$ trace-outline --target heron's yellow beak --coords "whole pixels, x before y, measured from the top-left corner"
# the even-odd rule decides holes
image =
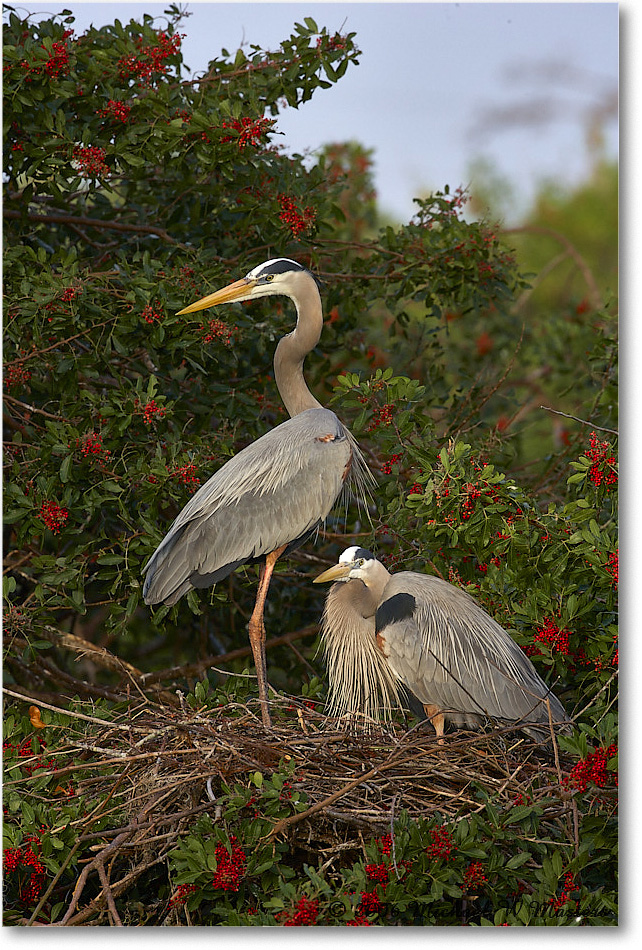
[[[346,577],[349,575],[353,565],[344,563],[338,563],[313,579],[313,583],[320,583],[338,580]]]
[[[184,308],[178,312],[178,316],[198,311],[216,305],[230,302],[247,297],[257,281],[244,277]]]

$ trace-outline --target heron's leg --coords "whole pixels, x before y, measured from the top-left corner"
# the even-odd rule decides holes
[[[263,617],[264,609],[271,578],[276,562],[285,549],[285,545],[266,556],[265,563],[260,569],[258,589],[254,609],[248,625],[249,635],[257,676],[258,689],[263,723],[266,728],[271,728],[271,721],[269,713],[267,683],[267,668],[265,648],[265,631]]]
[[[443,745],[444,743],[443,734],[444,736],[445,716],[439,710],[437,706],[432,704],[426,703],[424,707],[427,716],[434,728],[438,739],[438,744]]]

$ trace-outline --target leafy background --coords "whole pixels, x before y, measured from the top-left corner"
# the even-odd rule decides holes
[[[616,923],[617,641],[617,169],[596,158],[591,178],[570,194],[544,187],[527,219],[507,232],[494,218],[494,182],[475,196],[449,187],[418,199],[415,217],[405,224],[381,220],[372,183],[371,154],[358,143],[330,143],[313,163],[286,153],[275,134],[281,109],[302,106],[359,64],[355,35],[333,34],[308,18],[276,50],[223,51],[199,81],[181,78],[181,12],[173,6],[162,27],[151,18],[75,34],[70,13],[34,23],[11,11],[4,35],[4,195],[5,605],[6,923],[62,920],[87,844],[79,845],[77,826],[96,804],[82,785],[83,754],[74,746],[69,709],[104,722],[121,714],[134,688],[155,703],[179,689],[198,709],[253,702],[246,628],[255,593],[255,569],[240,570],[219,587],[150,612],[141,601],[141,569],[192,492],[235,452],[285,417],[270,371],[275,341],[293,325],[290,306],[279,298],[178,318],[177,310],[273,256],[293,256],[322,277],[326,320],[321,342],[305,365],[310,389],[349,424],[365,449],[379,485],[369,524],[356,509],[337,513],[315,546],[308,545],[277,569],[267,608],[269,680],[276,689],[322,709],[325,690],[316,634],[323,596],[309,581],[352,540],[375,550],[390,568],[429,570],[468,590],[511,632],[576,719],[574,736],[559,741],[579,817],[578,841],[526,845],[524,864],[509,848],[517,826],[539,842],[538,815],[501,812],[489,824],[463,815],[450,824],[400,817],[394,833],[396,874],[391,874],[391,841],[373,837],[343,867],[295,862],[284,844],[267,870],[252,850],[262,833],[240,811],[257,789],[265,828],[298,804],[280,796],[289,775],[286,763],[229,787],[224,828],[203,815],[167,856],[164,881],[143,876],[126,904],[130,922],[157,923],[163,914],[185,912],[192,923],[263,924],[384,923],[610,925]],[[56,775],[58,760],[77,770],[78,787]],[[155,907],[149,917],[132,910],[132,901]]]

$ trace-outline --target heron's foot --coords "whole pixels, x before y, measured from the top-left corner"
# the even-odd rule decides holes
[[[424,703],[424,709],[427,716],[436,732],[438,743],[441,746],[445,745],[444,733],[445,723],[445,715],[439,711],[439,707],[429,703]]]

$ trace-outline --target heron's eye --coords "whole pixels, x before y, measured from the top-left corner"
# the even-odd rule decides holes
[[[264,278],[266,282],[272,282],[274,278],[274,276],[273,274],[269,274],[264,276],[266,277]]]

